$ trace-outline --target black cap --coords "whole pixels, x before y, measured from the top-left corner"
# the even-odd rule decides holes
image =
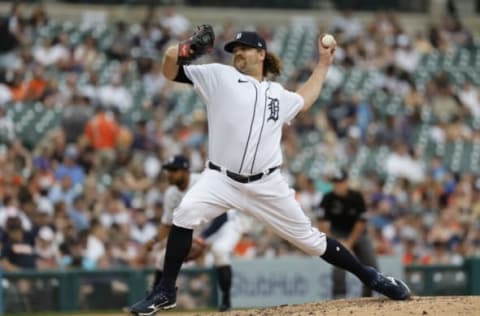
[[[251,47],[261,49],[267,49],[266,42],[258,33],[249,31],[242,31],[235,35],[233,40],[225,44],[224,50],[232,54],[234,47],[238,44],[242,44]]]
[[[184,156],[182,155],[176,155],[169,159],[169,161],[164,164],[163,164],[162,168],[166,170],[179,170],[177,169],[189,170],[190,166],[189,160]]]
[[[348,179],[348,174],[346,170],[342,169],[335,171],[334,174],[331,176],[330,180],[335,183],[344,181]]]

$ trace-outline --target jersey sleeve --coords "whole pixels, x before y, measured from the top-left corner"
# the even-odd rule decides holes
[[[161,220],[162,225],[163,224],[172,226],[173,222],[173,213],[176,208],[178,204],[175,200],[174,196],[174,192],[171,190],[167,190],[165,194],[164,203],[164,208]]]
[[[213,94],[216,90],[218,81],[220,76],[221,68],[219,64],[205,64],[201,65],[184,65],[183,69],[187,78],[193,83],[194,88],[200,95],[205,101],[208,105],[208,101]]]
[[[285,122],[289,123],[299,112],[303,107],[304,103],[304,100],[302,96],[295,92],[287,91],[289,90],[284,90],[283,93],[282,99],[285,104],[286,111],[285,116]]]

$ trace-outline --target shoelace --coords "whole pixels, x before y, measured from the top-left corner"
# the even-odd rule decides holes
[[[148,291],[147,292],[147,299],[149,300],[153,298],[154,296],[159,295],[163,300],[163,298],[168,300],[169,298],[168,296],[162,288],[158,285],[156,287],[152,287],[152,289]]]

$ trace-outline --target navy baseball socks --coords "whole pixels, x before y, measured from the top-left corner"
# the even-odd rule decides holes
[[[160,282],[162,278],[163,272],[162,270],[156,269],[155,271],[153,284],[152,285],[152,289],[156,287]]]
[[[151,316],[161,310],[167,310],[176,307],[176,288],[175,283],[184,259],[187,255],[191,247],[192,243],[193,230],[172,225],[167,242],[164,268],[161,280],[144,298],[130,307],[130,313],[137,316]]]
[[[230,291],[232,283],[232,270],[230,264],[225,266],[220,266],[216,267],[217,274],[219,286],[221,291],[221,302],[219,307],[219,311],[223,312],[231,309]]]
[[[404,300],[410,298],[411,294],[410,290],[406,284],[402,281],[389,276],[385,276],[372,267],[366,266],[360,263],[357,259],[349,250],[336,240],[328,237],[327,237],[327,247],[325,253],[320,257],[329,263],[352,273],[358,277],[364,284],[373,290],[394,300]]]

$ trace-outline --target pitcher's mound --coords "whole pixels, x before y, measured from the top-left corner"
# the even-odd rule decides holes
[[[480,296],[438,296],[436,297],[415,297],[406,301],[393,301],[388,299],[378,298],[367,298],[347,300],[336,300],[304,304],[302,305],[291,305],[260,309],[238,310],[220,314],[226,316],[276,316],[287,315],[310,316],[398,316],[420,315],[441,316],[476,316],[480,315]],[[217,313],[210,315],[220,315]]]

